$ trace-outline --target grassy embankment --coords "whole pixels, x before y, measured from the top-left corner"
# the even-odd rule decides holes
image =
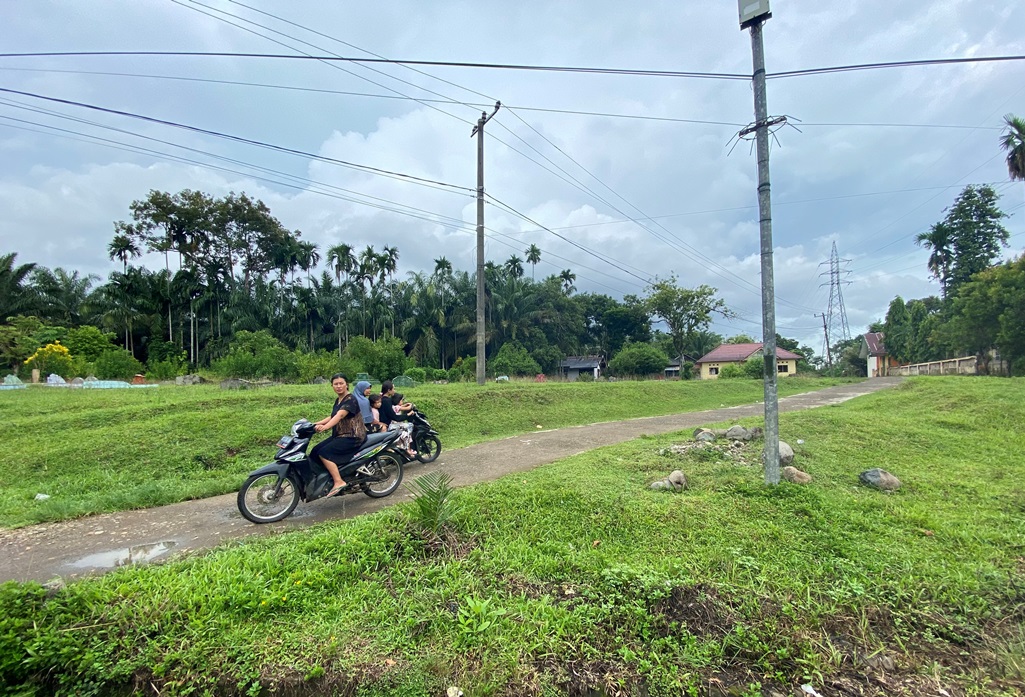
[[[34,584],[0,586],[0,684],[16,694],[107,694],[135,689],[141,694],[432,695],[458,684],[468,695],[548,695],[571,694],[720,695],[800,694],[798,686],[809,682],[824,695],[1020,695],[1025,687],[1025,432],[1025,380],[922,378],[842,405],[781,416],[781,435],[797,447],[797,464],[815,477],[811,485],[762,486],[755,445],[745,452],[719,445],[670,455],[665,447],[690,435],[650,437],[598,450],[456,493],[459,508],[444,544],[420,532],[411,503],[361,518],[237,544],[160,566],[125,569],[50,593]],[[905,483],[894,495],[859,486],[858,472],[878,465],[890,469]],[[682,493],[653,492],[646,485],[678,466],[688,474],[692,488]]]
[[[248,472],[271,459],[276,441],[300,417],[316,420],[329,414],[333,394],[328,386],[273,386],[253,391],[225,391],[212,386],[126,390],[60,390],[44,387],[0,393],[0,422],[4,435],[4,457],[0,459],[0,526],[10,527],[104,512],[146,507],[226,493],[238,489]],[[548,428],[749,403],[761,399],[763,389],[757,381],[579,383],[471,385],[425,385],[406,392],[424,410],[440,433],[445,450],[535,430],[538,423]],[[841,381],[790,378],[780,381],[781,395],[818,389]],[[49,500],[35,501],[37,492],[50,495]]]

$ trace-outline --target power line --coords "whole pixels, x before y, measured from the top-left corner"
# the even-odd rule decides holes
[[[0,58],[130,56],[176,57],[214,57],[333,61],[341,62],[466,68],[615,75],[750,81],[751,74],[734,73],[640,69],[537,65],[456,61],[437,61],[356,57],[329,55],[301,55],[236,52],[186,51],[62,51],[58,52],[36,52],[2,53]],[[1025,60],[1025,55],[996,56],[934,59],[857,64],[814,68],[767,73],[765,78],[772,79],[891,68],[1020,61]]]
[[[0,92],[30,97],[37,99],[79,107],[186,130],[298,156],[305,157],[369,173],[419,184],[433,188],[472,192],[471,188],[360,164],[307,152],[278,145],[212,130],[124,111],[112,109],[86,103],[0,87]]]

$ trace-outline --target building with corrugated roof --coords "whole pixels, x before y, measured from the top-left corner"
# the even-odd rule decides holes
[[[763,343],[758,343],[723,344],[710,352],[697,361],[695,366],[698,370],[698,376],[702,379],[717,379],[722,368],[728,365],[736,365],[741,366],[753,356],[762,356]],[[803,357],[788,350],[777,347],[776,352],[778,377],[795,375],[797,371],[797,364]]]

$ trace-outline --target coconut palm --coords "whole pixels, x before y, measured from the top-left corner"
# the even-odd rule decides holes
[[[316,244],[312,242],[298,242],[298,254],[297,259],[298,267],[307,273],[307,289],[312,285],[311,271],[320,262],[320,255]]]
[[[934,277],[940,281],[941,287],[941,295],[946,296],[954,260],[954,237],[952,228],[944,222],[940,222],[933,225],[928,233],[919,233],[915,239],[916,244],[932,250],[927,266]]]
[[[541,249],[534,244],[531,244],[525,253],[526,255],[526,261],[532,265],[532,280],[534,280],[534,275],[536,264],[540,262],[541,258]]]
[[[1006,158],[1010,179],[1015,180],[1025,181],[1025,119],[1018,117],[1008,113],[1004,118],[1007,130],[1001,137],[1000,144],[1007,154]]]
[[[334,268],[336,282],[341,282],[341,274],[344,273],[347,278],[354,269],[356,265],[356,260],[354,256],[352,247],[344,243],[332,247],[328,250],[327,257],[327,261]]]

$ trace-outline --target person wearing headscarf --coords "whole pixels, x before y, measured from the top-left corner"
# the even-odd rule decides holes
[[[374,419],[368,396],[371,388],[371,383],[367,381],[363,380],[356,383],[355,396],[359,405],[360,411],[364,424],[369,424],[373,423]]]

